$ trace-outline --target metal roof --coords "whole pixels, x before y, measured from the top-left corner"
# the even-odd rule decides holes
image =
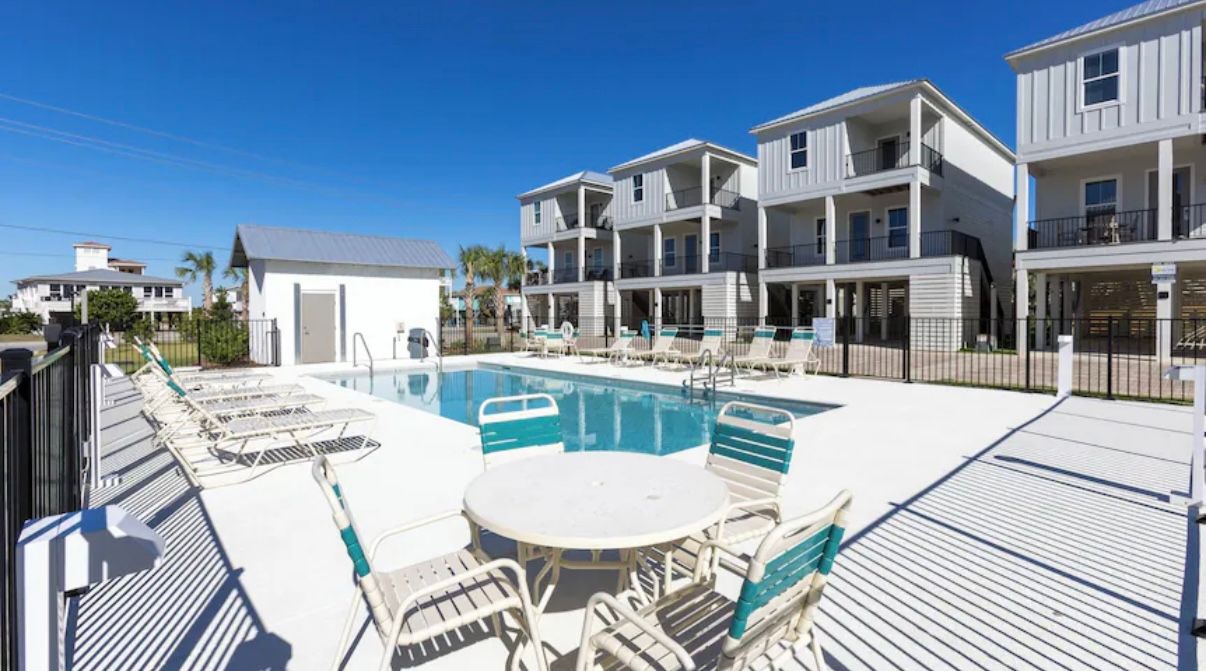
[[[676,154],[700,148],[706,148],[731,155],[756,165],[756,159],[746,154],[703,140],[690,138],[685,140],[625,162],[611,168],[609,172],[614,172]]]
[[[920,83],[925,80],[916,79],[886,84],[860,87],[825,100],[788,114],[755,126],[750,132],[757,132],[762,129],[788,121],[808,116],[840,107],[873,96]]]
[[[456,266],[452,258],[434,241],[299,229],[240,224],[237,228],[230,263],[231,267],[246,267],[249,259],[255,259],[412,268],[450,269]]]
[[[87,284],[133,286],[152,285],[160,285],[183,286],[181,280],[156,277],[152,276],[120,272],[115,270],[98,268],[88,270],[57,274],[33,276],[14,281],[18,284],[22,284],[34,282],[50,282],[72,284]]]
[[[522,199],[541,192],[558,189],[581,182],[589,182],[608,186],[612,185],[613,181],[612,176],[594,171],[586,170],[579,172],[520,194],[516,197]]]
[[[1135,21],[1147,18],[1151,16],[1200,4],[1204,4],[1202,0],[1148,0],[1141,3],[1031,44],[1006,54],[1006,59],[1037,49]]]

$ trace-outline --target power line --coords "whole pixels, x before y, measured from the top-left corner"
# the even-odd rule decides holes
[[[41,257],[64,258],[74,258],[74,255],[65,253],[33,252],[25,251],[21,251],[1,250],[0,255],[23,257]],[[139,261],[148,261],[172,263],[178,263],[179,259],[158,258],[150,257],[140,257]]]
[[[175,241],[158,240],[158,239],[123,236],[92,232],[88,232],[13,224],[0,223],[0,228],[69,235],[87,238],[95,238],[169,246],[183,248],[200,248],[217,251],[231,251],[231,248],[204,244],[197,244]]]

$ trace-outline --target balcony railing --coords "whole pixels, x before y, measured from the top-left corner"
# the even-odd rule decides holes
[[[909,258],[908,234],[905,230],[887,236],[858,238],[837,240],[835,246],[835,262],[839,264],[878,261]]]
[[[886,236],[838,240],[835,244],[835,263],[841,264],[906,259],[910,257],[907,232],[903,231]],[[983,256],[982,246],[978,238],[953,230],[922,232],[920,243],[920,256],[925,257],[935,257],[957,255],[979,258]],[[767,268],[825,266],[826,256],[823,244],[802,244],[793,246],[770,248],[766,250]]]
[[[874,149],[852,153],[847,156],[847,177],[852,178],[902,168],[909,167],[910,142],[884,145]],[[935,174],[942,175],[944,158],[941,153],[922,142],[921,149],[920,165]]]
[[[1195,204],[1175,209],[1173,219],[1173,236],[1181,239],[1199,239],[1206,238],[1206,204]]]
[[[556,267],[552,274],[553,278],[552,282],[555,284],[577,282],[579,270],[577,267]]]
[[[661,261],[661,276],[672,276],[689,274],[693,274],[701,272],[700,256],[696,255],[688,255],[678,254],[673,257],[673,261],[664,257]]]
[[[576,214],[571,214],[560,216],[555,218],[555,230],[559,232],[577,228],[579,223],[578,218]]]
[[[556,231],[575,230],[583,223],[576,213],[570,213],[555,218]],[[597,229],[612,230],[612,220],[610,216],[605,214],[599,214],[592,218],[588,218],[585,223],[587,227]]]
[[[527,286],[538,286],[547,283],[547,271],[531,271],[525,274],[525,280],[524,284]]]
[[[1157,211],[1153,209],[1128,211],[1095,213],[1081,216],[1037,220],[1029,222],[1028,243],[1029,249],[1044,249],[1122,244],[1157,240]]]
[[[691,187],[672,191],[666,194],[666,210],[675,210],[702,204],[702,187]],[[740,193],[713,187],[710,190],[709,203],[731,209],[740,209]]]
[[[630,261],[619,264],[621,279],[642,278],[654,277],[654,273],[655,265],[653,261]]]
[[[712,252],[709,256],[709,272],[723,272],[727,271],[738,272],[755,272],[757,268],[757,256],[730,252]]]
[[[583,281],[611,281],[613,272],[611,267],[606,267],[586,266],[582,268],[576,266],[572,267],[559,267],[555,268],[552,276],[552,284],[559,284],[579,282],[579,272],[581,269]]]
[[[800,267],[826,264],[826,250],[824,244],[801,244],[792,246],[776,247],[766,249],[766,268]]]

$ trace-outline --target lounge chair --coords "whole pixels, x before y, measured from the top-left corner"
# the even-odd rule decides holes
[[[617,337],[613,340],[609,346],[598,348],[590,348],[578,350],[579,356],[584,359],[587,357],[606,357],[609,359],[620,353],[625,352],[631,346],[636,335],[635,331],[625,330]]]
[[[753,370],[753,365],[771,358],[770,351],[774,339],[775,327],[759,326],[755,330],[748,352],[744,355],[734,357],[733,362],[734,369],[739,370],[743,367]]]
[[[489,398],[479,407],[478,424],[480,430],[483,461],[485,468],[514,459],[541,454],[556,454],[564,451],[558,406],[553,397],[547,394],[529,394],[516,396]]]
[[[705,328],[697,351],[689,353],[676,352],[668,353],[662,357],[663,361],[699,365],[702,361],[703,352],[709,351],[715,359],[719,361],[723,340],[723,330],[719,328],[710,328]]]
[[[544,347],[544,342],[547,332],[543,329],[536,329],[526,336],[520,334],[524,339],[524,352],[530,352],[536,355],[541,355]]]
[[[150,419],[158,426],[157,432],[161,440],[169,440],[180,431],[192,425],[199,431],[215,429],[230,419],[243,416],[311,410],[324,403],[325,399],[319,395],[305,393],[287,394],[272,394],[249,397],[196,401],[185,389],[178,392],[183,407],[173,413],[165,412],[155,412]]]
[[[753,366],[773,370],[778,377],[779,372],[786,369],[790,375],[798,368],[805,375],[809,367],[813,368],[814,376],[819,369],[821,363],[812,348],[815,342],[815,332],[812,328],[802,327],[797,327],[793,331],[787,348],[782,358],[769,358],[761,362],[752,362]]]
[[[272,377],[270,374],[260,371],[220,370],[204,370],[182,371],[175,370],[153,342],[147,342],[147,346],[154,357],[167,374],[172,376],[182,383],[193,382],[224,382],[257,383]]]
[[[673,345],[679,329],[676,327],[663,327],[655,337],[649,350],[637,351],[630,352],[630,358],[641,360],[647,359],[655,363],[659,358],[671,354],[679,354],[678,350],[673,349]]]
[[[413,646],[442,637],[470,624],[489,621],[500,635],[499,616],[505,614],[514,616],[521,630],[525,632],[536,659],[536,668],[543,671],[548,668],[523,570],[513,559],[490,559],[474,545],[426,561],[387,572],[374,569],[377,550],[385,539],[447,520],[465,516],[458,509],[384,531],[365,547],[349,506],[346,490],[340,484],[333,466],[325,457],[316,457],[310,469],[326,500],[355,573],[355,589],[338,645],[334,667],[341,668],[362,600],[384,646],[380,669],[389,669],[398,647]],[[514,655],[518,659],[526,646],[517,645]]]
[[[666,669],[744,669],[757,662],[776,669],[780,660],[797,654],[797,648],[807,641],[818,670],[826,668],[814,621],[828,578],[838,554],[852,496],[844,490],[820,510],[778,524],[759,544],[756,553],[747,560],[729,546],[712,540],[704,546],[705,558],[697,564],[691,583],[635,610],[629,604],[644,603],[643,596],[631,589],[618,595],[597,592],[588,602],[576,667],[578,671],[597,668]],[[723,553],[745,565],[743,584],[735,601],[717,592],[708,569],[712,553]],[[599,611],[605,611],[606,626],[595,632],[594,627]]]

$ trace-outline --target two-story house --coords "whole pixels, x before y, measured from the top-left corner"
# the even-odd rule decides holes
[[[1002,311],[1006,297],[993,286],[1010,278],[1010,233],[1013,198],[1013,152],[926,79],[859,88],[756,126],[751,131],[758,141],[758,239],[761,318],[771,323],[810,324],[813,317],[854,316],[858,340],[898,338],[902,315],[963,320],[967,328],[950,328],[951,333],[969,332],[952,342],[952,347],[973,336]]]
[[[523,328],[528,329],[540,324],[557,325],[565,321],[572,322],[589,335],[601,335],[611,312],[609,301],[613,269],[612,178],[606,174],[590,171],[582,171],[516,196],[520,202],[520,236],[522,252],[526,258],[530,248],[542,248],[547,259],[546,269],[529,272],[524,278],[521,303]]]
[[[1183,336],[1173,318],[1206,313],[1206,190],[1198,191],[1206,176],[1203,70],[1203,25],[1206,20],[1206,1],[1151,0],[1016,50],[1004,57],[1017,74],[1017,200],[1015,233],[1017,318],[1035,320],[1035,347],[1049,347],[1055,333],[1068,333],[1075,323],[1098,326],[1110,316],[1118,320],[1117,329],[1155,340],[1152,350],[1166,361]],[[1153,263],[1164,266],[1154,279]],[[1033,293],[1033,309],[1025,298]]]
[[[756,232],[757,161],[750,156],[705,141],[690,139],[615,166],[609,171],[614,181],[613,213],[615,233],[613,241],[616,304],[614,328],[638,328],[643,320],[657,327],[664,324],[736,326],[738,320],[756,320],[757,237]]]
[[[157,319],[191,311],[191,298],[184,296],[183,285],[179,280],[154,277],[142,274],[145,264],[135,261],[109,257],[110,246],[89,241],[75,244],[75,269],[71,272],[41,275],[15,280],[17,290],[13,304],[13,310],[38,313],[44,323],[73,321],[73,312],[85,291],[101,289],[117,288],[133,295],[138,301],[137,311],[153,319]]]

